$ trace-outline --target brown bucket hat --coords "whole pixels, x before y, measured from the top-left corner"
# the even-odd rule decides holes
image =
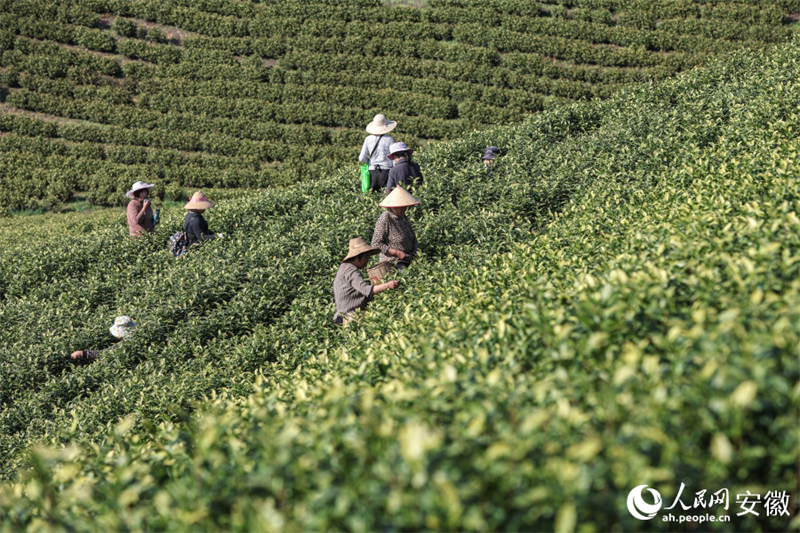
[[[363,253],[369,253],[371,256],[380,253],[380,248],[373,247],[360,237],[356,237],[349,240],[349,251],[347,256],[341,261],[344,262]]]

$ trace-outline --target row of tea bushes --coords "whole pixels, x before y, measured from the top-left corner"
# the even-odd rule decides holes
[[[368,236],[379,210],[372,199],[349,190],[351,177],[338,173],[308,184],[246,196],[209,211],[211,226],[232,235],[176,262],[164,251],[164,239],[181,218],[171,211],[153,238],[129,242],[120,212],[0,223],[0,341],[11,356],[0,360],[0,472],[9,481],[0,488],[1,530],[63,529],[248,531],[346,529],[535,530],[631,530],[643,527],[625,508],[629,490],[646,482],[671,502],[684,482],[683,502],[691,506],[696,491],[730,490],[730,507],[703,510],[733,520],[706,524],[710,530],[797,529],[797,499],[787,502],[788,516],[740,516],[738,493],[792,492],[797,485],[800,364],[797,360],[800,246],[799,141],[800,53],[794,44],[769,54],[744,54],[670,82],[635,89],[612,99],[553,110],[519,125],[474,134],[418,153],[428,173],[421,206],[411,211],[423,254],[403,278],[402,289],[381,295],[350,334],[331,326],[330,283],[351,235]],[[138,333],[121,348],[87,368],[72,368],[63,358],[72,348],[108,345],[107,325],[115,314],[135,314]],[[493,174],[487,176],[473,159],[489,143],[505,148]],[[661,512],[647,527],[673,531]]]
[[[155,168],[165,187],[177,188],[199,183],[238,188],[284,185],[315,177],[322,169],[351,165],[354,173],[365,124],[378,112],[398,121],[397,138],[414,147],[496,125],[520,122],[525,116],[578,100],[609,97],[633,82],[662,79],[703,64],[714,57],[739,48],[759,49],[791,38],[791,14],[799,9],[797,0],[716,2],[609,2],[509,3],[431,2],[424,10],[386,4],[383,0],[270,2],[158,0],[0,0],[0,93],[5,111],[21,115],[38,114],[38,131],[53,126],[64,140],[111,145],[117,150],[150,148],[256,161],[245,171],[224,171],[218,175],[197,169]],[[1,179],[0,216],[19,209],[56,208],[73,192],[85,193],[91,203],[117,205],[123,201],[118,192],[131,184],[127,177],[141,172],[139,168],[114,169],[102,170],[75,181],[75,172],[38,166],[25,172],[35,179]],[[204,96],[175,95],[175,88]],[[27,136],[25,128],[9,130]]]

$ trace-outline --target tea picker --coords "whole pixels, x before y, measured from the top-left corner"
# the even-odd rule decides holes
[[[375,295],[388,289],[396,289],[399,284],[398,279],[375,285],[369,283],[365,281],[360,271],[366,268],[371,256],[379,253],[379,249],[370,245],[361,237],[350,239],[348,253],[341,263],[333,284],[333,289],[336,312],[333,318],[333,322],[338,325],[344,325],[356,318],[359,311],[364,311]]]
[[[365,129],[370,135],[365,138],[358,160],[362,163],[361,172],[362,192],[366,194],[371,190],[380,191],[386,187],[392,162],[389,158],[389,147],[395,141],[389,134],[397,125],[396,121],[390,121],[382,114],[377,114]]]
[[[148,232],[153,232],[155,227],[155,218],[152,209],[149,197],[150,190],[156,186],[142,181],[138,181],[132,185],[131,190],[126,192],[126,197],[131,200],[128,204],[126,211],[127,222],[129,227],[129,233],[131,237],[139,237]]]
[[[169,238],[169,247],[170,251],[175,258],[181,256],[192,246],[198,246],[208,240],[223,238],[227,235],[220,233],[214,233],[209,230],[208,223],[202,215],[208,209],[212,208],[216,205],[208,199],[202,191],[196,191],[184,207],[188,212],[184,221],[184,230],[176,233]]]
[[[412,225],[406,214],[407,209],[421,203],[401,186],[397,186],[378,206],[388,209],[377,219],[372,241],[372,246],[381,249],[380,259],[381,263],[388,261],[395,261],[396,267],[401,271],[410,264],[417,252],[419,247]]]
[[[130,316],[117,316],[113,324],[109,329],[110,333],[120,341],[103,350],[78,350],[72,353],[70,357],[74,361],[78,362],[82,360],[87,362],[96,360],[103,353],[118,348],[123,340],[129,336],[131,332],[137,325]]]
[[[408,191],[413,191],[414,187],[422,185],[423,181],[423,177],[419,165],[411,160],[411,156],[414,150],[407,147],[404,142],[397,142],[390,145],[388,158],[393,161],[394,165],[389,172],[387,185],[385,191],[388,196],[397,186],[404,186]]]
[[[485,171],[490,174],[492,173],[494,164],[494,159],[501,154],[500,148],[496,146],[490,146],[486,148],[483,158],[484,166]]]

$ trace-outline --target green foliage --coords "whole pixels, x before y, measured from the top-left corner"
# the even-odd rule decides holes
[[[131,20],[121,17],[116,17],[111,25],[111,29],[120,36],[123,37],[133,38],[137,36],[137,25]]]
[[[8,482],[0,487],[0,530],[281,530],[636,530],[643,526],[626,511],[626,495],[635,485],[652,485],[670,502],[683,482],[690,493],[728,488],[732,498],[728,522],[707,523],[709,530],[796,530],[798,502],[790,502],[790,517],[737,516],[736,493],[796,490],[800,405],[800,285],[800,144],[796,138],[800,122],[800,54],[795,42],[769,54],[741,53],[675,80],[628,90],[610,99],[555,108],[515,125],[472,134],[415,153],[426,174],[421,206],[410,210],[423,255],[403,275],[401,288],[378,295],[361,321],[344,330],[332,327],[331,281],[351,235],[368,236],[380,209],[357,191],[350,173],[319,175],[315,181],[223,201],[207,214],[212,228],[231,235],[174,261],[164,249],[165,238],[181,224],[182,209],[169,210],[154,236],[130,242],[121,210],[0,220],[0,341],[11,356],[0,359],[0,469]],[[115,314],[132,314],[140,326],[132,338],[91,366],[71,367],[64,358],[73,349],[109,346],[108,325]],[[492,174],[485,174],[478,157],[487,144],[505,148]],[[674,531],[675,525],[655,519],[646,528]]]
[[[170,200],[177,201],[183,200],[188,197],[184,188],[180,186],[177,182],[171,182],[166,186],[165,191],[165,198]]]
[[[39,126],[3,119],[3,129],[25,137],[33,130],[48,130],[51,139],[111,146],[112,151],[139,153],[142,148],[249,160],[247,169],[222,173],[215,182],[212,173],[165,164],[155,170],[159,178],[183,186],[212,184],[227,187],[277,186],[312,177],[324,169],[355,162],[367,122],[378,112],[398,121],[397,139],[418,146],[494,125],[520,121],[528,115],[576,100],[607,98],[632,83],[664,79],[740,48],[759,49],[791,39],[790,13],[798,10],[796,1],[670,2],[599,0],[565,0],[554,3],[461,0],[432,2],[420,9],[373,0],[335,2],[296,0],[273,2],[158,0],[4,0],[0,12],[0,88],[4,112],[45,114]],[[84,163],[92,172],[76,182],[69,170],[60,173],[51,160],[38,170],[38,186],[1,176],[2,213],[51,205],[72,185],[89,194],[92,202],[115,205],[121,201],[115,192],[128,185],[118,182],[142,170],[109,168],[101,150],[93,150],[99,160]],[[32,138],[27,146],[17,137],[15,151],[37,151],[42,145]],[[30,163],[42,159],[20,155]]]

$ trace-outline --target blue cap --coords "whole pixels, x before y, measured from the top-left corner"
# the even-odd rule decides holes
[[[483,157],[484,160],[491,160],[501,153],[499,148],[495,146],[489,146],[491,147],[487,147],[485,153]]]

